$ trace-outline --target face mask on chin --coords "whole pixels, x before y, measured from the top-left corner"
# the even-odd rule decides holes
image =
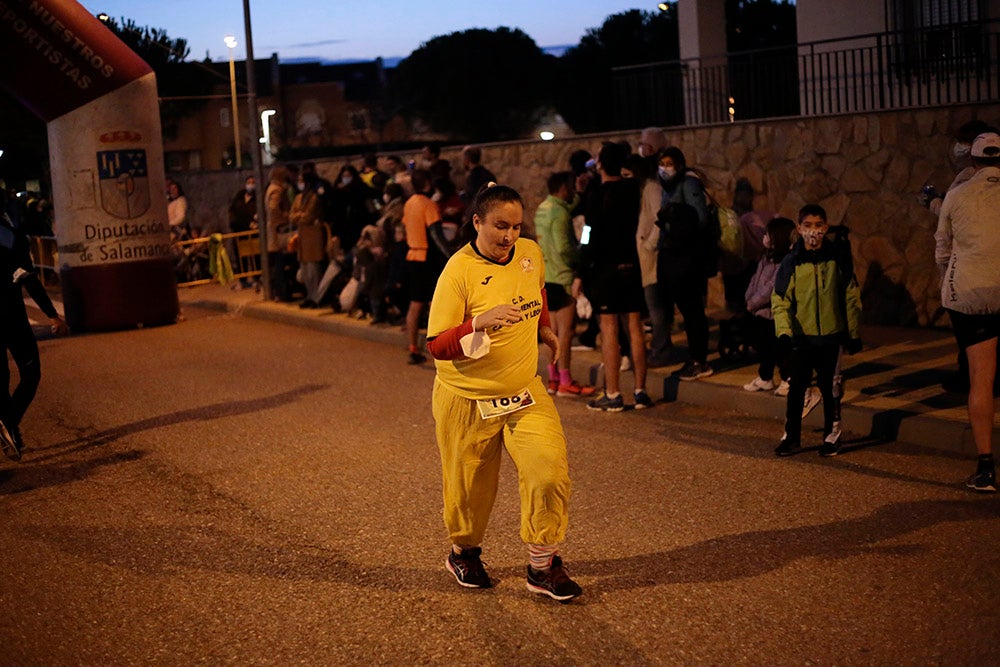
[[[664,167],[662,166],[658,168],[658,172],[661,178],[665,180],[669,180],[673,179],[676,175],[676,168],[672,167]]]

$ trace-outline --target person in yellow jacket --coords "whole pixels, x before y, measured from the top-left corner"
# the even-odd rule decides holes
[[[570,486],[565,438],[556,408],[537,372],[539,336],[558,358],[559,342],[550,325],[544,286],[544,261],[538,244],[520,237],[524,206],[518,193],[510,187],[492,184],[478,194],[472,205],[471,225],[476,237],[450,257],[435,287],[429,316],[427,348],[435,360],[437,372],[432,401],[443,474],[444,519],[452,545],[445,565],[462,587],[489,588],[493,584],[481,561],[481,545],[496,495],[502,450],[506,449],[517,468],[521,501],[521,538],[528,546],[527,589],[563,602],[580,595],[582,590],[569,576],[557,551],[567,529]]]

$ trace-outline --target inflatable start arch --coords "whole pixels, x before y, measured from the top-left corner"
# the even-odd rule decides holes
[[[0,83],[47,124],[55,224],[66,319],[75,331],[112,330],[176,322],[179,306],[170,245],[162,141],[155,76],[150,67],[75,0],[0,0]]]

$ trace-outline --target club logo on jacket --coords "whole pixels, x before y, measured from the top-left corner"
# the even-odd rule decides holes
[[[520,261],[520,265],[523,272],[530,272],[534,270],[533,262],[530,257],[523,257]]]

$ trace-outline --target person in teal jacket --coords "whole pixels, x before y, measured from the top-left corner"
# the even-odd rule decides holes
[[[824,405],[824,440],[818,451],[823,456],[835,456],[840,452],[839,398],[834,395],[834,378],[842,346],[848,353],[853,354],[861,350],[860,323],[861,305],[860,294],[847,241],[832,241],[825,238],[829,228],[825,209],[812,203],[799,211],[797,230],[800,238],[782,262],[777,274],[772,299],[772,309],[779,345],[787,351],[791,379],[786,408],[785,431],[775,452],[779,457],[794,454],[801,448],[801,420],[805,393],[815,370]]]
[[[571,348],[576,312],[576,303],[571,291],[577,254],[577,244],[573,226],[571,212],[578,202],[575,192],[575,177],[571,171],[551,173],[547,181],[548,197],[537,207],[534,220],[536,232],[545,262],[545,285],[553,329],[560,343],[559,359],[553,358],[548,365],[548,393],[560,396],[588,396],[594,393],[594,387],[582,386],[571,378]]]

